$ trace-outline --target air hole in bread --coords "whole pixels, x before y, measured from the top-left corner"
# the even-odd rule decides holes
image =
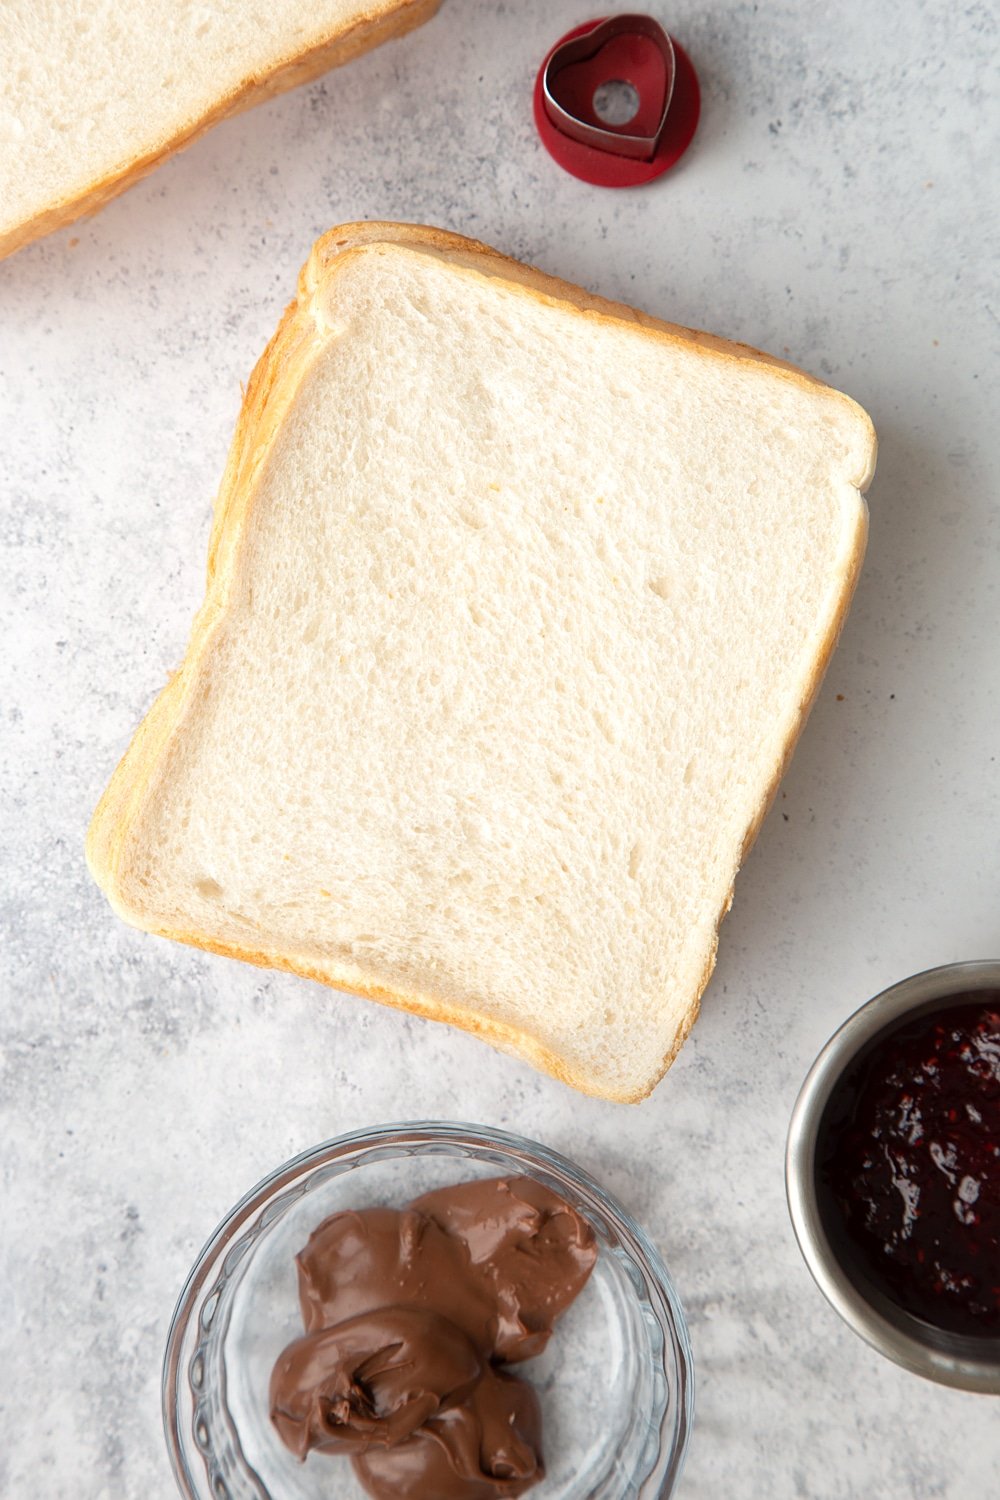
[[[595,709],[593,713],[595,721],[603,736],[607,739],[608,743],[612,745],[616,744],[617,738],[615,732],[614,726],[610,718],[603,710]]]

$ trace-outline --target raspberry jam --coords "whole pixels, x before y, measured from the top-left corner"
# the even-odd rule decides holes
[[[952,996],[938,1007],[876,1039],[846,1071],[825,1111],[816,1148],[822,1218],[847,1267],[904,1310],[945,1331],[966,1335],[1000,1337],[1000,989]]]

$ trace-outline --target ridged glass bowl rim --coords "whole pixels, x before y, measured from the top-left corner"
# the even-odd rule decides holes
[[[200,1500],[196,1480],[190,1467],[181,1428],[181,1391],[186,1372],[182,1361],[184,1339],[209,1277],[215,1274],[228,1246],[256,1219],[262,1219],[269,1205],[300,1179],[329,1164],[363,1156],[373,1148],[450,1145],[472,1151],[489,1150],[508,1156],[512,1170],[532,1171],[538,1169],[575,1194],[578,1201],[608,1221],[642,1279],[648,1303],[663,1336],[662,1355],[663,1374],[672,1393],[660,1420],[659,1449],[654,1466],[635,1492],[635,1500],[665,1500],[680,1478],[693,1419],[693,1360],[683,1309],[660,1252],[624,1207],[581,1168],[557,1151],[515,1133],[467,1123],[431,1120],[393,1123],[348,1133],[301,1152],[260,1180],[227,1214],[202,1248],[178,1298],[168,1333],[162,1373],[162,1408],[166,1443],[175,1480],[185,1500]]]

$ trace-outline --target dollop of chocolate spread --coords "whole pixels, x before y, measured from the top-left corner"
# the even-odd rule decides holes
[[[286,1445],[302,1459],[311,1447],[329,1453],[362,1451],[373,1442],[392,1446],[408,1438],[429,1419],[448,1406],[468,1398],[483,1375],[484,1365],[474,1345],[451,1320],[419,1308],[391,1306],[364,1313],[298,1339],[281,1354],[272,1376],[272,1417]]]
[[[543,1477],[538,1403],[531,1385],[498,1366],[531,1358],[543,1351],[558,1317],[578,1295],[596,1262],[597,1246],[588,1224],[558,1196],[528,1177],[468,1182],[426,1194],[402,1210],[375,1208],[339,1213],[321,1223],[297,1258],[300,1304],[306,1334],[287,1347],[274,1366],[270,1389],[271,1417],[285,1445],[301,1460],[311,1451],[351,1456],[358,1478],[375,1500],[484,1500],[519,1496]]]
[[[536,1395],[530,1383],[489,1366],[466,1402],[449,1407],[396,1447],[370,1447],[355,1462],[355,1470],[371,1495],[408,1500],[428,1500],[432,1497],[448,1497],[452,1500],[483,1500],[520,1495],[545,1475],[540,1453],[541,1420]]]

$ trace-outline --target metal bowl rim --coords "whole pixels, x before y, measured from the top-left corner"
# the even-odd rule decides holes
[[[954,1336],[954,1353],[933,1345],[921,1336],[919,1321],[902,1314],[898,1325],[872,1306],[844,1270],[828,1238],[819,1212],[815,1175],[815,1151],[820,1121],[833,1090],[857,1054],[881,1033],[951,996],[1000,987],[1000,959],[952,963],[920,972],[885,989],[866,1002],[841,1025],[820,1052],[805,1079],[793,1109],[786,1148],[786,1194],[793,1227],[802,1255],[817,1285],[847,1324],[877,1351],[908,1370],[945,1385],[980,1393],[1000,1394],[1000,1340],[975,1340]]]

